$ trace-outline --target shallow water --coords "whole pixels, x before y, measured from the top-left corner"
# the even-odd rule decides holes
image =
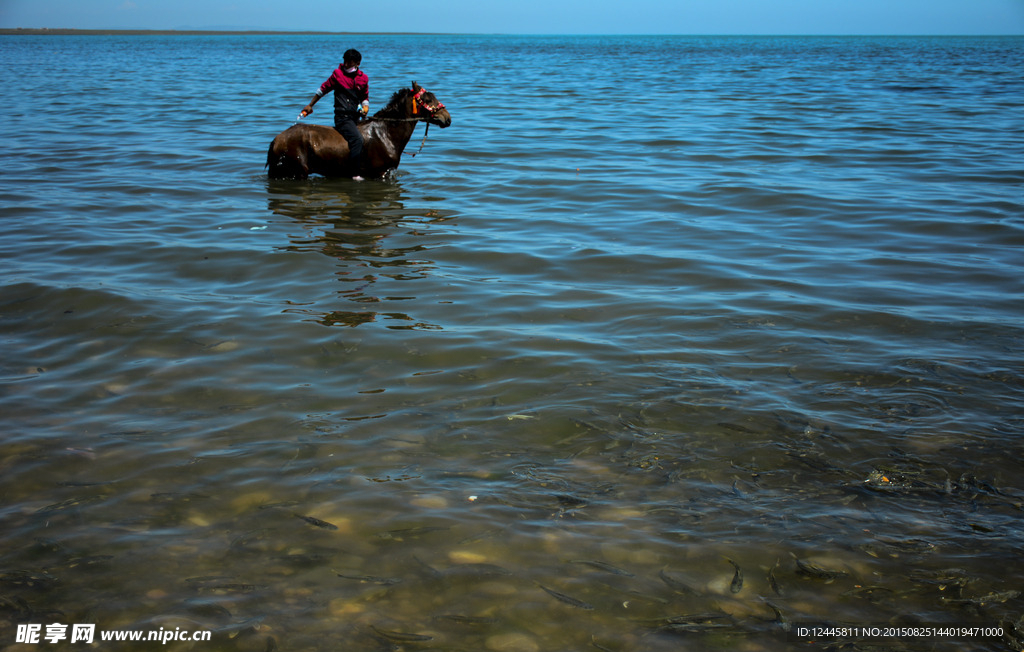
[[[201,650],[530,650],[827,649],[796,632],[810,623],[1003,626],[1004,636],[850,637],[843,642],[907,650],[1020,649],[1022,510],[1024,187],[1024,38],[828,38],[135,36],[131,37],[3,37],[0,49],[5,96],[0,211],[3,440],[0,444],[0,650],[39,649],[14,642],[16,623],[95,623],[98,629],[212,629]],[[412,79],[437,94],[454,118],[387,182],[269,181],[263,169],[266,149],[351,44],[362,50],[375,108]],[[311,119],[330,124],[329,104]]]

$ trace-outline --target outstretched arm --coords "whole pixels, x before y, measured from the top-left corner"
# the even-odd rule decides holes
[[[313,113],[313,105],[323,96],[319,93],[314,95],[306,106],[302,110],[300,114],[301,117],[305,117]]]

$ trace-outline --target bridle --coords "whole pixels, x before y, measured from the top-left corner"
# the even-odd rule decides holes
[[[418,117],[397,118],[372,116],[372,119],[387,122],[414,122],[423,121],[424,117],[418,115],[420,107],[432,118],[438,110],[446,108],[444,104],[437,100],[436,106],[430,106],[423,100],[423,96],[427,91],[422,87],[413,94],[412,114]]]
[[[413,94],[412,114],[418,117],[406,118],[398,118],[378,117],[374,116],[372,119],[387,122],[415,122],[424,121],[424,118],[418,115],[420,106],[430,117],[425,120],[426,127],[423,139],[417,152],[408,153],[414,158],[424,147],[429,131],[430,122],[429,118],[433,118],[436,111],[446,108],[444,104],[438,101],[436,105],[432,107],[425,102],[422,97],[427,91],[422,87]]]
[[[413,115],[417,115],[418,111],[418,107],[421,107],[433,118],[436,111],[440,109],[444,109],[445,105],[438,100],[436,106],[431,107],[423,101],[422,97],[427,90],[421,87],[413,96],[413,100],[412,111]],[[428,118],[426,125],[424,136],[420,146],[417,152],[410,153],[410,156],[415,157],[424,147],[429,131],[429,127],[431,123]]]
[[[423,101],[422,97],[427,90],[421,87],[413,96],[413,103],[412,112],[415,116],[418,112],[418,107],[421,107],[429,113],[432,118],[437,110],[445,108],[444,104],[438,101],[436,106],[431,107]]]

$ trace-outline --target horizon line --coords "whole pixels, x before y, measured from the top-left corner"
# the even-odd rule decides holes
[[[225,28],[140,29],[128,28],[35,28],[18,27],[14,28],[0,28],[0,35],[282,35],[395,36],[439,35],[462,36],[749,36],[777,37],[781,36],[834,37],[945,37],[963,37],[967,36],[986,37],[1015,37],[1024,35],[1009,33],[1002,34],[988,33],[761,33],[576,33],[569,34],[543,33],[463,32],[360,31],[306,30],[302,29],[288,30],[275,29]]]

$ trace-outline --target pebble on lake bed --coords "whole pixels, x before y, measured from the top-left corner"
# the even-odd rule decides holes
[[[203,515],[193,513],[188,518],[188,523],[195,526],[200,527],[208,527],[211,523],[210,519]]]
[[[411,505],[430,509],[444,509],[449,506],[449,502],[445,497],[437,495],[423,495],[412,499],[410,502]]]
[[[337,598],[330,601],[328,605],[328,609],[331,615],[335,617],[345,617],[363,613],[366,609],[365,603],[356,602],[349,598]]]
[[[227,340],[215,344],[207,348],[206,351],[217,352],[229,352],[238,349],[240,345],[235,341]]]
[[[450,561],[457,564],[478,564],[487,562],[487,556],[482,554],[463,550],[454,550],[449,552],[448,556]]]

